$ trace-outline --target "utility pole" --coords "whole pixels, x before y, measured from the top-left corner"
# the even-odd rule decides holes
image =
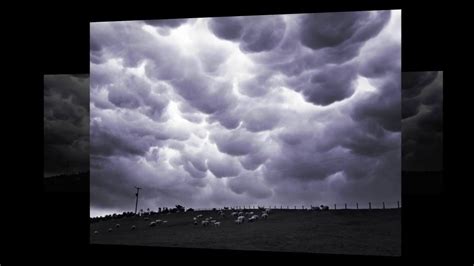
[[[140,188],[135,186],[136,190],[137,188],[136,197],[136,202],[135,211],[135,215],[137,212],[137,208],[138,202],[139,190],[143,188]]]

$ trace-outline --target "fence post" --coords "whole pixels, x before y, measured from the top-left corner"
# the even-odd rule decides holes
[[[282,208],[282,204],[280,207],[280,211]]]
[[[397,207],[400,208],[399,201],[397,201]]]
[[[289,206],[287,204],[287,209],[289,209]]]
[[[296,210],[296,206],[294,206],[295,211]]]
[[[356,208],[359,209],[358,207],[358,203],[356,203]]]
[[[371,202],[369,202],[369,209],[371,209]]]
[[[385,209],[385,203],[383,202],[382,201],[383,205],[383,209]]]
[[[347,203],[345,203],[345,209],[347,209]]]
[[[304,210],[304,205],[302,205],[302,209]]]
[[[336,211],[336,204],[334,204],[334,208]]]

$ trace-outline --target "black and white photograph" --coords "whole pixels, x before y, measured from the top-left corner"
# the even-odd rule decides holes
[[[400,108],[407,95],[401,87],[401,9],[320,13],[94,22],[90,23],[90,240],[92,244],[171,247],[386,256],[401,256],[401,223],[402,121],[417,112]],[[415,122],[406,121],[407,127],[432,125],[423,105]],[[427,94],[419,97],[410,96],[413,101],[436,103],[438,98]],[[408,161],[419,153],[426,157],[430,152],[420,148],[402,156]],[[423,167],[408,163],[409,167]]]

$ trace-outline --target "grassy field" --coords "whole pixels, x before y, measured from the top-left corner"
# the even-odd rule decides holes
[[[168,220],[167,224],[150,227],[143,217],[132,217],[99,222],[91,224],[90,235],[91,244],[116,244],[150,246],[199,248],[276,251],[368,255],[401,256],[401,209],[373,210],[334,210],[317,212],[304,210],[272,210],[267,220],[260,220],[254,223],[246,223],[238,225],[234,223],[229,211],[224,218],[218,218],[217,212],[207,211],[199,211],[187,213],[159,214],[149,219],[157,219]],[[221,227],[217,228],[212,226],[206,227],[192,225],[192,217],[202,213],[205,218],[211,216],[221,221]],[[109,227],[113,228],[113,232],[106,232]],[[130,230],[132,225],[136,225],[136,230]],[[121,224],[120,228],[115,228],[116,223]],[[92,234],[96,230],[100,232],[96,235]],[[252,210],[257,214],[261,211]]]

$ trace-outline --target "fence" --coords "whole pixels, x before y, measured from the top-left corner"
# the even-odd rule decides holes
[[[341,203],[326,204],[304,205],[248,205],[244,205],[226,206],[230,209],[239,210],[255,210],[260,207],[273,209],[280,210],[309,210],[313,207],[317,207],[321,205],[328,206],[330,210],[359,209],[399,209],[402,208],[401,201],[378,201],[372,202],[373,201],[369,202]],[[194,208],[194,210],[199,211],[209,211],[215,208]],[[220,207],[215,209],[221,209]]]

